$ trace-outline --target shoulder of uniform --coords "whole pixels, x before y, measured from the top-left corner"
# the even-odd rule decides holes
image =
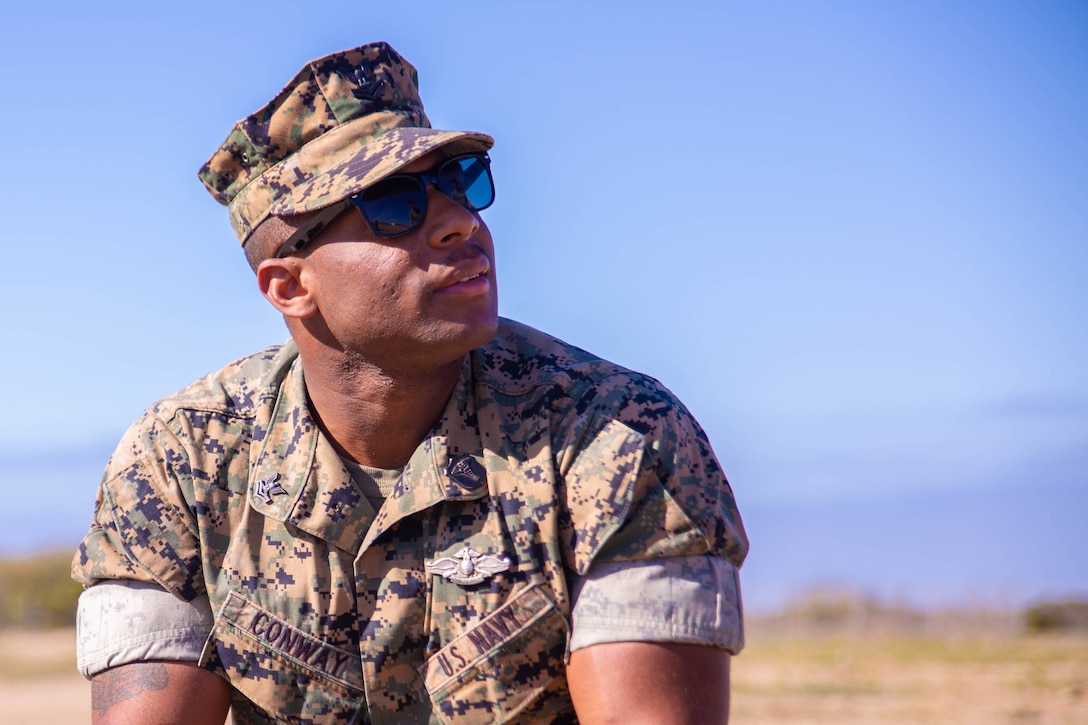
[[[180,390],[165,397],[152,406],[150,412],[167,419],[180,410],[195,410],[224,413],[240,417],[249,417],[262,402],[275,397],[283,380],[297,357],[298,351],[293,341],[289,340],[282,344],[272,346],[233,361],[218,370],[208,374]]]
[[[535,388],[558,385],[563,388],[574,386],[582,381],[597,380],[616,374],[630,374],[630,371],[571,344],[521,323],[501,318],[498,331],[491,341],[475,352],[476,376],[477,381],[506,394],[519,394]]]
[[[587,402],[591,399],[612,408],[621,400],[641,399],[651,404],[653,400],[673,404],[678,402],[670,391],[653,377],[631,370],[522,323],[501,318],[498,331],[489,343],[474,352],[475,380],[504,395],[521,395],[544,387]]]
[[[667,387],[651,376],[623,367],[526,325],[503,319],[493,340],[475,353],[474,380],[497,396],[519,399],[505,402],[517,411],[542,405],[558,414],[588,422],[598,415],[603,420],[614,419],[641,433],[655,435],[672,425],[676,418],[690,418],[691,414]]]

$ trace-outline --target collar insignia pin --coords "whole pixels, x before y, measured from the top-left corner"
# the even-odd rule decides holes
[[[454,583],[461,585],[470,585],[479,583],[499,572],[507,571],[511,563],[509,559],[481,553],[473,550],[466,541],[461,551],[451,557],[444,557],[425,562],[425,567],[427,571],[445,578]]]
[[[479,488],[486,479],[486,470],[475,458],[467,454],[462,454],[450,461],[445,474],[455,483],[462,488],[470,491]]]
[[[274,473],[271,477],[266,480],[258,480],[255,485],[254,495],[259,498],[266,504],[272,504],[272,494],[286,494],[288,493],[278,481],[280,477],[279,473]]]

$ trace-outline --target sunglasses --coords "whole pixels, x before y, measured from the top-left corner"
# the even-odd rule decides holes
[[[446,160],[428,172],[396,174],[385,178],[348,199],[320,210],[288,238],[280,248],[277,257],[282,257],[300,250],[316,238],[324,229],[350,205],[358,209],[371,231],[378,237],[393,238],[412,232],[424,221],[427,212],[428,188],[431,183],[465,209],[474,212],[486,209],[494,202],[495,192],[489,157],[484,153],[455,156]]]

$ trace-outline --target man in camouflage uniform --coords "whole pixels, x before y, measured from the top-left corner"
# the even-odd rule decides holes
[[[231,364],[154,405],[129,430],[107,465],[91,528],[73,562],[74,577],[86,587],[79,610],[79,663],[92,683],[95,722],[222,723],[230,706],[235,723],[724,722],[728,713],[729,660],[743,645],[737,572],[748,546],[731,491],[700,427],[662,385],[524,326],[498,318],[492,238],[478,213],[493,197],[486,134],[432,130],[422,109],[414,67],[379,42],[310,62],[268,105],[239,123],[199,174],[214,196],[226,205],[264,296],[284,315],[292,339]]]

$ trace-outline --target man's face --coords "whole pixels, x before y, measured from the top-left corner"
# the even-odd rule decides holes
[[[357,354],[389,370],[414,369],[450,363],[490,339],[497,328],[497,296],[493,243],[489,231],[477,214],[466,210],[433,186],[428,188],[428,209],[423,223],[409,234],[389,239],[375,236],[357,210],[350,207],[317,238],[305,259],[307,283],[313,292],[326,342]],[[433,152],[404,168],[407,173],[431,170],[443,157]]]

